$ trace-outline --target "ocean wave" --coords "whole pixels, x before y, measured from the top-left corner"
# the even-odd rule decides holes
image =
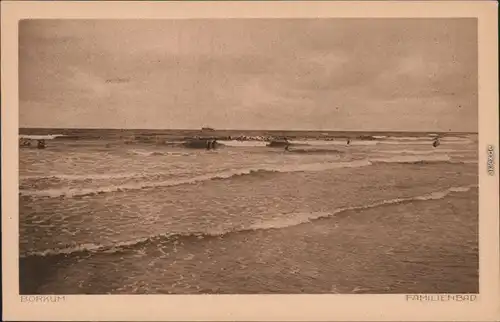
[[[461,161],[456,161],[456,163],[469,164],[478,164],[478,160],[459,160]]]
[[[41,251],[30,251],[20,255],[21,258],[32,257],[40,257],[64,255],[70,255],[82,253],[117,253],[136,248],[150,243],[161,242],[172,240],[172,241],[184,238],[194,238],[199,239],[223,236],[238,233],[281,229],[296,226],[314,221],[322,218],[326,218],[334,216],[338,214],[350,211],[358,211],[390,205],[419,201],[437,200],[442,199],[453,193],[462,193],[478,187],[477,183],[476,185],[472,185],[456,187],[451,187],[447,189],[413,197],[399,198],[388,199],[364,205],[339,208],[329,212],[299,212],[286,214],[289,218],[284,218],[268,219],[253,223],[247,226],[234,229],[220,230],[215,230],[203,232],[168,233],[145,237],[106,245],[89,243],[64,248],[48,249]]]
[[[423,140],[394,140],[390,139],[392,140],[382,141],[378,142],[381,144],[392,145],[431,145],[433,141],[431,139]],[[450,140],[440,139],[441,144],[452,145],[461,145],[473,143],[473,141],[467,139],[461,140]]]
[[[420,141],[416,140],[412,141],[404,141],[392,140],[388,140],[386,141],[382,141],[378,142],[379,144],[384,145],[426,145],[431,146],[433,142],[432,140],[425,140]]]
[[[226,146],[233,147],[263,147],[267,146],[268,142],[263,140],[219,140],[220,143]]]
[[[392,157],[386,158],[371,158],[370,160],[373,164],[388,163],[413,164],[433,164],[437,163],[450,164],[469,164],[477,163],[477,160],[459,160],[450,158],[450,156],[446,154],[440,154],[436,155],[429,155],[425,157],[416,155],[396,155]]]
[[[430,135],[426,136],[382,136],[376,137],[374,138],[385,139],[388,141],[413,141],[428,142],[432,140],[437,137],[442,141],[449,142],[453,142],[468,143],[472,141],[468,138],[455,136],[457,137],[452,136],[439,137],[439,136],[440,135]]]
[[[464,152],[460,150],[444,149],[434,149],[432,150],[384,150],[378,151],[379,153],[390,154],[409,154],[422,155],[426,155],[440,153],[447,153]]]
[[[51,134],[47,135],[19,135],[20,140],[21,139],[40,140],[52,140],[58,137],[62,137],[65,135],[61,134]]]
[[[455,137],[449,136],[451,137],[443,137],[439,139],[442,141],[454,141],[463,142],[467,142],[472,141],[468,138],[462,137]]]
[[[390,145],[426,145],[431,146],[433,142],[432,138],[420,137],[406,137],[402,138],[394,137],[387,137],[383,139],[380,137],[373,140],[351,139],[349,145],[358,146]],[[337,145],[347,145],[347,140],[340,140],[296,140],[290,141],[291,144],[302,145],[320,146]],[[440,139],[442,144],[451,145],[455,145],[472,143],[472,141],[468,139]]]
[[[322,218],[330,217],[337,214],[349,211],[363,210],[388,205],[416,201],[422,201],[443,199],[451,193],[467,192],[471,189],[477,187],[477,185],[467,185],[469,186],[452,187],[445,190],[437,191],[427,194],[413,197],[403,198],[395,198],[372,203],[367,205],[349,207],[339,208],[333,211],[329,212],[292,213],[291,218],[281,218],[270,220],[266,220],[259,223],[252,224],[249,228],[249,230],[262,230],[286,228],[313,221]]]
[[[326,146],[333,145],[339,145],[346,146],[347,144],[347,139],[345,140],[293,140],[288,142],[292,145]],[[358,140],[352,139],[354,140],[351,140],[349,145],[365,146],[369,146],[376,145],[380,142],[374,141],[362,140]]]
[[[338,154],[345,153],[345,151],[338,150],[334,149],[316,148],[311,148],[301,149],[293,148],[289,150],[287,150],[287,153],[309,154]]]
[[[429,138],[427,137],[421,137],[423,136],[418,137],[414,137],[408,136],[409,137],[399,136],[391,136],[387,137],[384,137],[391,140],[404,141],[420,141],[429,140]]]
[[[186,156],[190,155],[189,153],[173,152],[157,151],[137,150],[131,150],[127,152],[134,155],[143,156]]]
[[[291,140],[288,142],[292,145],[311,146],[319,146],[338,145],[346,145],[347,140]]]
[[[272,173],[279,172],[283,173],[294,172],[315,172],[331,169],[369,166],[371,163],[367,160],[360,160],[348,162],[315,163],[296,165],[265,166],[258,168],[252,168],[229,170],[206,174],[183,179],[173,179],[155,182],[136,182],[113,186],[86,188],[68,188],[70,187],[39,190],[21,190],[19,195],[23,196],[53,198],[62,197],[80,197],[89,196],[113,192],[118,192],[130,190],[138,190],[147,188],[164,187],[192,184],[213,180],[227,179],[240,176],[255,175],[260,175],[264,173]]]
[[[158,173],[146,173],[138,172],[136,173],[115,173],[93,174],[64,174],[42,175],[21,175],[19,178],[22,180],[49,180],[51,179],[61,181],[74,181],[97,180],[127,179],[141,178],[156,177],[162,174]]]
[[[448,162],[452,159],[446,154],[440,155],[426,156],[425,157],[414,155],[398,155],[386,158],[370,158],[371,162],[378,163],[403,163],[426,162]]]
[[[270,165],[251,168],[237,169],[227,170],[200,175],[188,178],[163,180],[159,181],[147,181],[126,183],[118,185],[114,185],[88,188],[75,188],[67,187],[38,190],[20,190],[19,195],[24,196],[39,198],[78,197],[90,196],[109,193],[160,187],[167,187],[200,183],[213,180],[220,180],[229,179],[237,177],[277,173],[308,172],[317,172],[345,168],[355,168],[369,166],[373,164],[388,163],[416,164],[437,163],[467,163],[464,161],[452,161],[448,155],[437,155],[424,157],[412,156],[397,156],[386,158],[381,158],[365,159],[342,162],[325,162],[301,164]]]

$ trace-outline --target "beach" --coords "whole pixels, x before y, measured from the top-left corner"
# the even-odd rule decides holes
[[[433,148],[431,133],[348,133],[298,132],[271,134],[290,139],[290,149],[267,147],[269,133],[255,131],[192,133],[188,131],[117,131],[45,129],[23,131],[25,136],[43,135],[47,138],[47,149],[20,148],[19,216],[20,234],[20,294],[253,294],[328,293],[351,294],[428,293],[475,293],[479,292],[478,269],[478,201],[477,134],[441,134],[441,144]],[[222,146],[213,150],[185,148],[181,143],[194,136],[214,137]]]

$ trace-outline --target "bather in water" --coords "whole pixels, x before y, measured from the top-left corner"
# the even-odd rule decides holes
[[[45,149],[46,147],[46,145],[45,140],[38,140],[37,148],[40,149]]]

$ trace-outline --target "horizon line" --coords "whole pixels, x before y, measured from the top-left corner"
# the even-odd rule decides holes
[[[478,131],[457,131],[435,130],[394,130],[351,130],[317,129],[247,129],[213,128],[209,127],[199,128],[118,128],[112,127],[108,128],[100,127],[21,127],[20,125],[19,130],[26,129],[35,129],[46,130],[50,129],[57,130],[147,130],[170,131],[203,131],[205,128],[205,131],[271,131],[278,132],[276,131],[311,132],[403,132],[424,132],[447,133],[463,133],[478,134]]]

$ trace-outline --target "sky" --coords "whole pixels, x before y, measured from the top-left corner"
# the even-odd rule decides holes
[[[356,19],[332,18],[328,19],[224,19],[186,20],[25,20],[20,23],[19,40],[19,63],[20,127],[180,129],[195,129],[207,126],[220,129],[379,131],[430,131],[477,132],[478,115],[477,80],[477,19],[382,19],[366,18]]]

